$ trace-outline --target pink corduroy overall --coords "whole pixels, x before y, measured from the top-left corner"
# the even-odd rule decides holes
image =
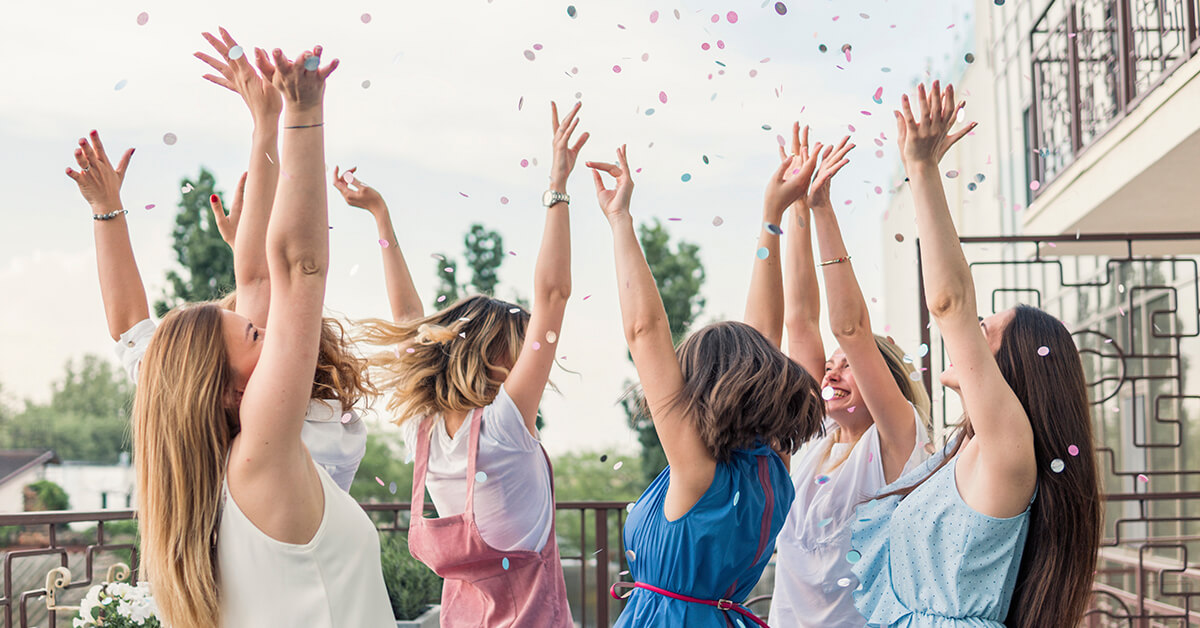
[[[464,514],[435,518],[424,518],[425,485],[430,449],[430,419],[425,419],[420,426],[415,461],[409,541],[410,553],[444,579],[441,614],[442,628],[503,627],[571,628],[573,624],[568,604],[563,574],[553,525],[548,539],[541,551],[518,550],[505,552],[492,548],[482,539],[475,519],[474,506],[477,456],[483,413],[477,409],[470,424],[468,459],[466,476],[467,490]],[[551,466],[551,490],[553,494],[553,470]]]

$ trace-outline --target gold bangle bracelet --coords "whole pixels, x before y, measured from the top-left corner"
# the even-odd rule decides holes
[[[818,265],[823,267],[834,264],[845,262],[848,262],[852,259],[849,255],[821,262]]]

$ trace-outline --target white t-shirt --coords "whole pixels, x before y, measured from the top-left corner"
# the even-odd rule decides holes
[[[476,521],[481,536],[492,548],[502,551],[541,550],[547,542],[553,526],[553,501],[549,467],[538,439],[531,435],[518,408],[502,385],[493,403],[484,409],[476,467],[475,509]],[[453,516],[463,513],[466,505],[466,475],[472,412],[453,437],[448,434],[444,419],[439,416],[432,423],[426,487],[440,517]],[[409,450],[415,452],[421,419],[414,418],[404,422],[401,426]]]
[[[809,445],[794,467],[792,476],[796,491],[795,499],[776,543],[777,551],[775,585],[769,617],[772,625],[819,628],[847,628],[865,626],[865,620],[855,607],[852,594],[859,584],[846,557],[850,547],[850,523],[858,505],[874,496],[886,485],[880,452],[880,442],[877,427],[873,424],[855,444],[830,444],[835,435],[828,419],[827,435]],[[928,456],[924,445],[929,442],[925,427],[914,407],[916,436],[912,452],[900,475],[920,465]],[[847,450],[851,448],[847,459],[835,469],[828,470]]]
[[[366,427],[357,410],[351,410],[349,418],[341,410],[341,405],[335,401],[312,399],[309,404],[301,434],[301,438],[316,464],[325,469],[339,487],[348,492],[366,449]],[[122,334],[116,344],[116,353],[131,380],[136,383],[141,361],[157,326],[150,318],[141,321]]]

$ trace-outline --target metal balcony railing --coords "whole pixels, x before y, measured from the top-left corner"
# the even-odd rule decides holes
[[[1200,51],[1200,0],[1053,0],[1036,21],[1030,35],[1032,67],[1032,103],[1028,118],[1029,178],[1034,197],[1101,136],[1135,107],[1178,67]]]

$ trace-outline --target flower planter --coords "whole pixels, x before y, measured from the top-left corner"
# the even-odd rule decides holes
[[[440,605],[431,605],[424,613],[415,619],[409,620],[397,620],[396,624],[397,628],[439,628],[440,622]]]

